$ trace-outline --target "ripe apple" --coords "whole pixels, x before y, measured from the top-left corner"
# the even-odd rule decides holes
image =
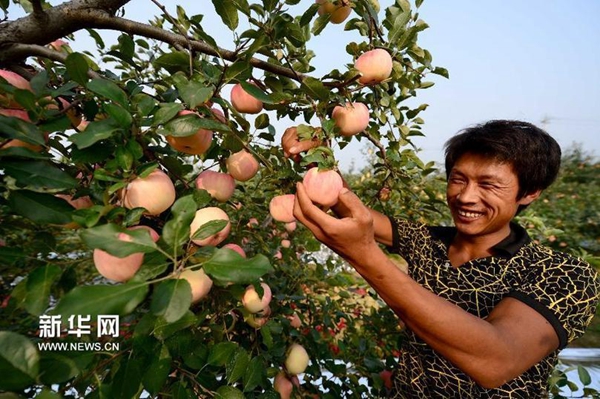
[[[384,80],[390,77],[393,66],[392,58],[389,52],[383,49],[378,48],[373,50],[368,51],[359,56],[354,65],[354,66],[362,75],[358,81],[362,84],[366,85],[379,83]]]
[[[253,327],[258,329],[265,325],[268,321],[271,314],[271,310],[268,304],[263,310],[257,313],[252,313],[248,315],[245,319],[246,323]]]
[[[369,123],[369,110],[365,104],[358,102],[354,102],[352,103],[347,103],[342,106],[339,105],[335,107],[332,113],[332,117],[342,136],[347,137],[355,135],[365,130]]]
[[[391,371],[389,370],[384,370],[379,373],[380,377],[383,381],[384,385],[387,389],[391,389],[392,387],[392,377],[393,375]]]
[[[89,196],[82,196],[76,199],[73,199],[73,196],[69,194],[55,194],[56,197],[61,198],[68,202],[72,206],[76,209],[84,209],[92,207],[94,205],[92,201]],[[75,229],[81,227],[75,222],[71,222],[63,225],[64,228]]]
[[[235,188],[235,182],[232,176],[226,173],[218,172],[210,170],[205,170],[199,174],[195,181],[197,189],[203,189],[209,192],[209,194],[219,202],[225,202],[230,199],[234,192]]]
[[[182,278],[188,281],[191,287],[192,295],[192,303],[194,303],[205,297],[208,294],[212,287],[213,283],[212,279],[205,273],[203,269],[195,270],[186,269],[180,274],[178,278]]]
[[[93,254],[93,259],[95,267],[102,276],[110,280],[118,282],[123,282],[132,278],[142,265],[144,257],[144,253],[134,253],[125,257],[121,258],[114,256],[103,250],[99,249],[94,249]],[[158,241],[159,237],[158,233],[150,227],[141,225],[128,228],[128,230],[144,229],[148,230],[154,242]],[[119,232],[118,239],[127,242],[131,242],[132,238],[127,234]]]
[[[168,135],[166,137],[167,142],[176,150],[191,155],[199,155],[205,153],[210,148],[213,137],[213,132],[205,129],[199,129],[197,132],[189,136],[179,137]],[[182,110],[177,114],[180,116],[191,114],[196,114],[195,112],[188,110]]]
[[[320,4],[318,11],[318,15],[330,14],[330,18],[329,21],[335,24],[339,24],[346,20],[350,14],[352,10],[352,8],[346,5],[348,0],[338,0],[337,3],[339,4],[334,4],[334,0],[315,0],[316,3]]]
[[[258,162],[251,153],[244,149],[229,156],[226,161],[227,170],[234,179],[238,181],[244,182],[255,176],[259,169],[259,164]]]
[[[256,114],[262,111],[263,107],[263,103],[262,102],[245,91],[242,86],[238,82],[232,89],[230,98],[232,105],[238,112],[243,113]],[[254,83],[250,83],[254,85]]]
[[[174,185],[168,175],[160,169],[156,169],[147,176],[143,178],[139,177],[130,182],[121,192],[121,198],[124,207],[130,209],[141,207],[145,208],[148,214],[153,215],[158,215],[168,209],[174,203],[176,196]]]
[[[291,233],[296,230],[297,226],[297,224],[294,220],[293,222],[285,223],[284,227],[287,232],[290,233]]]
[[[282,370],[276,376],[274,380],[274,390],[280,394],[281,399],[287,399],[291,398],[291,396],[293,389],[293,383]]]
[[[242,303],[245,309],[252,313],[257,313],[263,311],[269,304],[272,298],[272,293],[270,287],[265,283],[261,281],[261,286],[263,289],[263,293],[262,297],[259,297],[258,293],[253,285],[249,285],[246,290],[242,298]]]
[[[290,320],[290,326],[297,329],[301,327],[302,326],[302,322],[300,318],[297,313],[294,312],[292,315],[286,317]]]
[[[0,69],[0,77],[5,79],[8,84],[13,86],[18,89],[33,91],[29,82],[29,81],[24,78],[16,73],[5,69]],[[21,105],[12,99],[12,95],[8,94],[0,94],[0,106],[4,106],[10,108],[22,108]]]
[[[49,47],[56,51],[62,52],[64,50],[65,52],[69,52],[70,48],[69,43],[61,39],[58,39],[54,41],[50,43],[49,42]]]
[[[318,167],[313,167],[307,171],[303,179],[303,183],[307,194],[311,200],[315,203],[325,207],[330,207],[336,204],[338,200],[339,191],[343,188],[343,181],[340,175],[333,170],[327,170],[319,171]]]
[[[247,256],[243,248],[237,244],[233,243],[228,243],[223,246],[223,248],[227,248],[232,250],[236,252],[242,256],[244,258],[248,257]]]
[[[212,107],[211,110],[216,119],[225,124],[227,123],[227,120],[222,110]]]
[[[194,233],[204,225],[209,222],[216,220],[223,220],[227,221],[226,227],[214,234],[203,239],[193,239],[192,241],[199,246],[216,246],[227,238],[231,229],[231,224],[228,216],[224,211],[217,207],[208,207],[197,210],[194,218],[190,226],[190,238],[193,237]]]
[[[285,360],[285,367],[288,373],[295,375],[303,373],[306,369],[308,365],[309,361],[309,357],[307,352],[303,346],[299,344],[295,343],[290,346],[288,350],[287,356]]]
[[[293,211],[295,199],[295,194],[285,194],[283,195],[274,196],[271,200],[269,204],[269,210],[272,217],[277,221],[288,223],[292,222],[296,220],[293,214]]]
[[[47,109],[52,110],[60,110],[67,109],[66,114],[69,119],[71,123],[71,126],[75,127],[79,126],[82,122],[82,116],[78,114],[77,110],[73,107],[71,107],[71,103],[65,99],[61,97],[57,97],[57,101],[60,102],[60,108],[57,102],[52,100],[46,107]]]

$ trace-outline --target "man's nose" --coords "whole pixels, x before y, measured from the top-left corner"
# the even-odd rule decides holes
[[[458,200],[464,203],[471,203],[476,202],[477,198],[477,189],[476,185],[472,183],[468,183],[463,186],[459,193],[457,197]]]

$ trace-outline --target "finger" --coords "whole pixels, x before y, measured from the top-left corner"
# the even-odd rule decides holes
[[[339,193],[338,198],[338,204],[335,206],[339,208],[346,214],[344,216],[353,218],[359,221],[368,221],[371,216],[369,210],[362,202],[358,196],[351,191],[344,187]]]
[[[319,146],[320,142],[315,140],[302,140],[304,141],[299,141],[292,146],[288,151],[292,154],[298,154],[300,153]]]
[[[306,225],[306,223],[316,226],[322,231],[325,231],[331,228],[335,223],[339,223],[340,220],[328,214],[315,205],[307,194],[304,185],[301,183],[297,183],[296,202],[295,200],[294,216],[296,216],[296,209],[299,213],[298,217],[302,217],[303,219],[302,223]]]

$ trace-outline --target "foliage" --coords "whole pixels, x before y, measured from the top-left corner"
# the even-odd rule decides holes
[[[380,208],[392,206],[386,194],[407,205],[404,211],[414,219],[435,210],[431,201],[423,201],[412,188],[434,169],[418,160],[409,138],[422,134],[420,113],[427,105],[409,107],[406,102],[433,84],[424,79],[431,73],[447,76],[445,69],[433,66],[430,53],[417,45],[418,33],[427,28],[415,6],[401,0],[378,13],[370,1],[358,0],[344,30],[357,33],[363,41],[344,43],[350,62],[369,48],[386,48],[395,59],[391,79],[374,86],[359,86],[353,64],[343,64],[321,77],[312,77],[310,39],[334,29],[326,15],[317,15],[317,5],[297,5],[298,1],[212,2],[215,14],[234,35],[235,50],[223,50],[203,27],[203,15],[191,15],[179,6],[175,16],[165,10],[148,25],[127,21],[105,4],[118,2],[95,0],[82,14],[77,1],[54,7],[44,2],[23,2],[27,19],[5,22],[5,32],[17,32],[3,48],[1,62],[29,77],[32,90],[18,89],[0,80],[0,94],[27,112],[31,121],[0,115],[2,147],[15,138],[44,148],[39,152],[22,147],[1,148],[0,159],[3,181],[0,191],[0,252],[2,299],[0,322],[0,390],[19,392],[23,396],[73,396],[127,398],[146,392],[159,397],[276,397],[271,380],[283,365],[287,348],[294,342],[304,344],[312,360],[295,393],[300,396],[341,397],[377,396],[385,391],[379,372],[393,367],[400,331],[396,318],[366,289],[362,280],[339,264],[335,257],[322,256],[319,245],[301,226],[291,233],[268,216],[268,202],[274,195],[291,192],[307,166],[285,158],[277,142],[276,122],[304,126],[299,130],[327,144],[309,152],[305,159],[325,167],[335,166],[335,155],[351,140],[366,139],[376,147],[372,176],[351,184],[365,198],[378,198]],[[202,169],[226,170],[226,158],[242,149],[249,150],[261,165],[259,173],[247,182],[237,182],[233,198],[220,204],[193,183]],[[166,172],[175,185],[177,200],[170,209],[153,217],[140,208],[126,209],[121,193],[135,178],[148,176],[156,168]],[[242,244],[249,257],[245,260],[220,247],[199,247],[191,243],[189,225],[195,209],[217,206],[230,215],[232,230],[226,242]],[[91,256],[99,248],[119,257],[144,252],[144,264],[132,280],[119,285],[98,276]],[[334,106],[347,100],[369,103],[372,118],[365,132],[354,138],[338,137],[330,115]],[[266,281],[274,293],[269,320],[260,328],[252,327],[240,300],[246,285]],[[87,28],[97,45],[96,51],[74,52],[67,46],[56,49],[40,46],[67,33],[54,27]],[[213,145],[205,154],[190,156],[176,150],[167,143],[166,136],[187,137],[202,128],[214,131]],[[120,315],[119,338],[96,337],[97,324],[91,322],[90,335],[73,336],[73,322],[108,314]],[[215,283],[207,298],[192,305],[190,285],[173,280],[184,270],[203,268]],[[265,104],[265,111],[253,118],[235,111],[226,93],[237,82]],[[40,316],[60,316],[63,326],[61,338],[44,338],[39,329]],[[80,351],[40,350],[43,342],[101,343],[103,347]],[[119,233],[136,224],[154,227],[162,236],[156,244],[143,232],[129,232],[130,242],[119,241]],[[77,210],[56,194],[92,199],[93,206]],[[122,31],[115,43],[107,44],[97,26]],[[293,328],[289,319],[296,312],[303,326]],[[15,27],[28,21],[27,38]],[[194,110],[201,117],[177,114],[184,109]],[[211,233],[223,227],[214,225],[195,235]],[[211,110],[216,107],[225,114],[222,120]],[[290,248],[280,245],[284,238],[293,241]],[[38,37],[45,42],[17,42]],[[70,10],[57,21],[59,10]],[[67,20],[79,15],[81,22]],[[0,4],[7,12],[8,1]]]

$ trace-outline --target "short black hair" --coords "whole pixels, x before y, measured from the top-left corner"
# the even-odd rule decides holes
[[[511,165],[518,178],[519,188],[517,200],[538,190],[544,190],[553,183],[559,172],[561,160],[561,150],[559,144],[544,130],[528,122],[512,120],[492,120],[484,123],[475,125],[462,130],[448,140],[445,145],[445,160],[446,176],[448,177],[453,167],[460,157],[467,153],[476,154],[495,159],[499,162]]]

